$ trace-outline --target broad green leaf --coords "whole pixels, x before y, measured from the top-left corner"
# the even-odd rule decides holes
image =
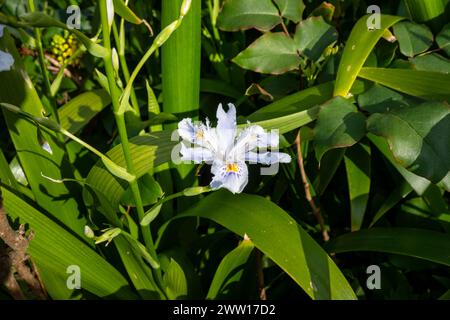
[[[81,272],[81,287],[86,290],[100,297],[131,299],[136,297],[129,289],[127,281],[114,267],[82,241],[51,220],[42,213],[7,189],[1,188],[5,210],[12,219],[18,219],[22,224],[27,224],[34,234],[34,238],[30,242],[28,251],[33,261],[37,264],[40,274],[45,273],[47,277],[51,275],[65,281],[56,285],[64,289],[68,296],[51,296],[55,299],[68,299],[71,292],[66,288],[67,268],[74,265],[79,267]],[[47,287],[52,295],[53,288]]]
[[[172,258],[171,259],[163,278],[166,285],[166,292],[169,299],[177,299],[186,298],[188,291],[188,287],[186,277],[183,270],[177,262]]]
[[[295,43],[293,39],[283,33],[279,32],[280,33],[267,33],[263,35],[256,40],[248,47],[234,58],[233,62],[246,69],[261,73],[281,74],[291,70],[297,69],[301,61],[296,49]]]
[[[312,299],[356,299],[355,295],[345,278],[329,256],[323,250],[287,213],[275,204],[259,196],[243,194],[234,195],[227,191],[222,190],[214,193],[201,200],[198,204],[184,213],[176,216],[176,218],[195,216],[209,219],[223,226],[242,237],[247,234],[256,247],[288,274]]]
[[[383,35],[388,28],[404,18],[395,16],[385,15],[380,15],[380,29],[369,30],[367,24],[369,16],[363,16],[356,24],[353,28],[345,46],[343,54],[339,65],[334,92],[335,96],[341,96],[346,97],[367,58],[372,51],[378,41]]]
[[[388,113],[382,114],[374,114],[368,120],[368,130],[375,135],[382,136],[387,140],[394,157],[398,163],[410,171],[431,181],[437,183],[445,178],[450,179],[450,161],[450,134],[450,108],[448,104],[436,102],[428,102],[420,105],[407,108],[395,109]]]
[[[63,184],[56,184],[43,177],[43,175],[56,179],[70,176],[69,164],[65,156],[65,152],[55,134],[39,131],[35,125],[23,119],[17,113],[3,110],[4,115],[11,139],[17,152],[18,159],[37,203],[69,228],[84,238],[83,229],[86,219],[80,215],[81,208],[75,197],[76,193]],[[0,72],[0,101],[20,107],[19,111],[26,112],[35,116],[42,117],[44,108],[31,80],[23,68],[22,60],[17,50],[13,39],[6,30],[0,41],[0,50],[8,51],[15,59],[14,67],[9,71]],[[51,153],[43,149],[44,142],[48,145]]]
[[[282,16],[296,23],[300,22],[305,7],[303,0],[274,0]]]
[[[396,108],[406,107],[410,104],[407,98],[403,95],[395,91],[380,85],[374,84],[370,89],[361,94],[357,98],[358,104],[360,108],[371,113],[380,113],[389,111]]]
[[[450,56],[450,22],[449,24],[445,25],[443,29],[441,31],[436,37],[436,41],[440,48],[449,56]]]
[[[361,251],[383,252],[410,256],[450,266],[450,257],[448,253],[450,250],[450,237],[448,234],[420,229],[404,228],[371,228],[373,229],[363,230],[345,234],[331,241],[327,246],[328,251],[334,253]]]
[[[356,231],[360,229],[363,222],[364,216],[366,210],[369,197],[371,181],[371,150],[370,145],[364,143],[360,143],[348,149],[345,154],[345,162],[347,177],[350,200],[351,216],[351,231]]]
[[[223,81],[204,78],[200,80],[200,87],[202,92],[213,93],[218,94],[232,98],[238,100],[242,95],[242,93],[238,90],[229,84]]]
[[[271,0],[227,0],[224,4],[220,13],[217,21],[219,28],[225,31],[234,31],[255,28],[261,31],[268,31],[281,22],[278,10]]]
[[[446,74],[450,74],[450,60],[437,53],[433,53],[431,54],[419,55],[410,60],[417,70],[429,71],[445,73]]]
[[[432,183],[428,180],[409,171],[400,165],[398,163],[394,158],[387,142],[383,137],[376,136],[369,133],[367,136],[369,139],[377,148],[383,155],[394,167],[403,177],[414,190],[417,194],[422,195],[427,189],[430,185]]]
[[[65,104],[58,110],[61,126],[65,129],[74,134],[78,132],[86,125],[90,122],[91,119],[112,102],[108,93],[104,90],[94,90],[83,93],[75,97]]]
[[[326,47],[327,47],[337,40],[338,35],[336,29],[325,21],[322,16],[317,17],[311,17],[301,22],[297,26],[294,38],[296,48],[303,55],[314,61],[318,60],[321,56]]]
[[[370,80],[385,86],[410,95],[424,99],[439,100],[449,100],[450,98],[450,74],[445,74],[438,72],[424,71],[404,69],[369,68],[362,68],[358,76],[365,79]]]
[[[318,114],[317,123],[314,130],[315,134],[314,140],[317,159],[320,161],[325,152],[329,151],[330,149],[348,147],[353,145],[359,141],[364,136],[366,131],[365,126],[365,116],[357,110],[356,106],[344,98],[340,97],[337,97],[322,105]]]
[[[405,21],[396,24],[393,28],[396,37],[399,43],[400,48],[400,52],[405,56],[412,57],[429,49],[433,41],[433,35],[430,30],[426,26],[417,24],[412,22]]]
[[[243,272],[243,270],[254,248],[254,246],[250,239],[244,239],[239,245],[239,246],[227,254],[222,260],[215,273],[208,292],[206,299],[215,299],[219,296],[226,295],[233,285],[239,282]]]

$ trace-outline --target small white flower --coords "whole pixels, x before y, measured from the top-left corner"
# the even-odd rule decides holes
[[[221,103],[218,107],[216,116],[218,121],[216,128],[211,127],[208,118],[205,123],[194,124],[190,118],[186,118],[179,122],[178,127],[178,132],[183,140],[181,144],[181,160],[193,161],[195,163],[205,162],[213,165],[211,169],[213,176],[210,186],[214,189],[225,188],[234,193],[238,193],[242,192],[248,181],[248,170],[245,162],[258,163],[268,165],[276,163],[287,163],[291,161],[291,157],[287,153],[271,152],[265,152],[259,153],[257,148],[265,148],[269,147],[274,148],[278,147],[279,139],[277,134],[267,132],[261,127],[257,125],[250,125],[240,132],[237,132],[236,117],[236,110],[234,104],[228,104],[229,107],[228,112],[224,112]],[[187,147],[186,144],[190,144],[194,147]]]
[[[0,72],[5,71],[9,71],[14,63],[14,59],[13,56],[9,53],[0,50]],[[0,24],[0,38],[3,37],[3,33],[4,29],[5,26]]]

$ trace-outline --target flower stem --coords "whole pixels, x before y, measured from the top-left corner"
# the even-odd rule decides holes
[[[106,0],[99,1],[103,40],[103,44],[108,52],[104,59],[105,68],[111,95],[114,114],[117,127],[126,164],[127,170],[130,174],[135,176],[135,167],[131,155],[125,120],[124,114],[118,113],[119,107],[119,101],[121,93],[116,83],[112,59],[110,36],[110,28],[108,22],[107,10],[106,5]],[[144,218],[145,213],[141,196],[137,181],[135,180],[130,182],[130,186],[136,206],[139,218],[140,219]],[[151,228],[141,228],[141,230],[144,242],[151,254],[156,257],[156,252],[150,229]]]

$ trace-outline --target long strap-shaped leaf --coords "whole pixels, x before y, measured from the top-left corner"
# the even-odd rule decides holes
[[[373,228],[371,229],[349,233],[341,236],[334,240],[327,247],[328,251],[338,253],[356,251],[367,251],[384,252],[405,255],[423,259],[450,266],[450,236],[447,234],[426,230],[407,228]]]
[[[243,237],[246,233],[256,247],[265,254],[296,281],[312,299],[356,299],[355,293],[337,266],[321,247],[283,210],[274,203],[259,196],[243,194],[234,195],[227,191],[218,191],[202,200],[199,204],[176,218],[195,216],[210,219]]]
[[[13,219],[18,219],[22,223],[27,224],[34,234],[34,238],[30,242],[28,252],[33,260],[37,265],[40,272],[45,274],[45,278],[58,278],[64,282],[60,283],[53,282],[54,286],[50,287],[45,283],[53,299],[66,299],[70,297],[72,291],[68,289],[65,282],[68,277],[67,270],[68,266],[79,266],[81,281],[81,287],[86,290],[100,297],[132,298],[136,297],[129,289],[127,281],[117,270],[87,245],[39,211],[6,188],[2,187],[1,191],[4,201],[5,212]]]
[[[376,68],[362,68],[358,76],[365,79],[370,80],[388,87],[410,95],[426,99],[437,100],[445,100],[450,101],[450,74],[435,72],[418,70],[400,69]]]
[[[387,29],[404,18],[396,16],[386,15],[380,15],[380,29],[369,29],[367,24],[371,16],[364,16],[357,22],[352,31],[345,46],[343,54],[339,65],[334,92],[334,96],[341,96],[346,97],[348,94],[361,69],[370,53],[373,49],[378,41],[383,35]]]
[[[8,129],[19,159],[37,203],[63,223],[69,228],[83,236],[84,218],[80,218],[79,206],[74,195],[64,184],[56,184],[46,179],[42,175],[58,179],[65,177],[70,177],[71,171],[67,170],[69,163],[65,157],[64,150],[56,139],[56,135],[39,131],[34,124],[22,119],[18,115],[11,112],[3,111]],[[9,71],[0,72],[0,102],[6,102],[19,106],[21,111],[26,112],[35,116],[42,117],[43,107],[39,96],[24,69],[13,40],[6,30],[4,35],[0,40],[0,48],[11,53],[15,61],[13,68]],[[42,146],[45,142],[48,147],[46,152]]]

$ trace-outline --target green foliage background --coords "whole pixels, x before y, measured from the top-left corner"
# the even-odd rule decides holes
[[[4,209],[14,229],[23,223],[34,236],[27,250],[51,299],[260,299],[448,299],[450,295],[450,214],[449,210],[450,168],[450,2],[446,0],[363,1],[271,0],[114,1],[115,16],[112,26],[108,27],[107,1],[80,1],[0,0],[0,24],[6,25],[0,48],[15,58],[12,70],[0,72],[0,186]],[[235,103],[240,126],[249,121],[280,132],[281,150],[291,155],[293,162],[281,165],[277,175],[260,176],[258,166],[250,166],[249,183],[242,194],[234,195],[225,190],[204,192],[211,179],[207,166],[173,165],[170,155],[175,144],[170,134],[182,118],[214,119],[218,103]],[[77,4],[81,10],[81,29],[68,29],[66,7]],[[74,265],[81,267],[81,289],[67,288],[67,267]],[[369,290],[367,268],[374,264],[381,268],[381,289]],[[322,217],[318,219],[305,191],[303,177]],[[381,8],[381,16],[366,10],[374,3]],[[6,288],[0,285],[0,298],[11,299]],[[66,40],[67,47],[55,43],[56,35]],[[304,176],[296,161],[301,156]]]

